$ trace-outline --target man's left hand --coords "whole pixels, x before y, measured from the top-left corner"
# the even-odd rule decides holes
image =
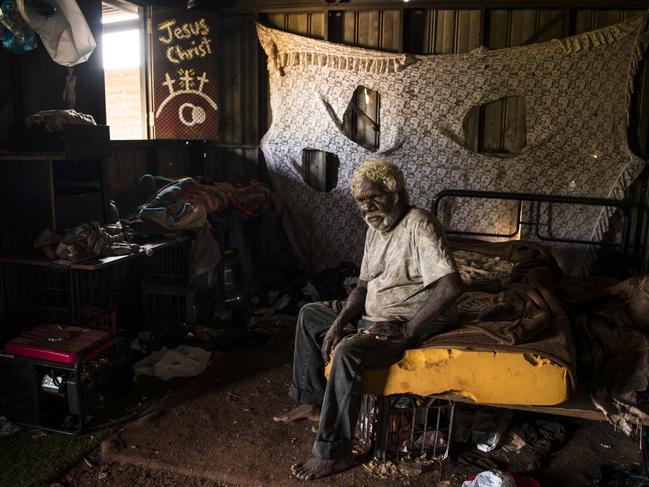
[[[367,333],[374,335],[377,340],[404,340],[409,338],[406,334],[406,322],[384,321],[375,322],[366,329]]]

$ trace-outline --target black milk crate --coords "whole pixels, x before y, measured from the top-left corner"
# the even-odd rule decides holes
[[[107,310],[112,305],[113,283],[111,268],[106,268],[89,271],[81,270],[75,270],[65,267],[42,266],[17,264],[9,267],[7,279],[18,284],[18,313],[22,319],[39,322],[50,321],[69,323],[79,323],[81,319],[93,317]]]
[[[199,323],[209,319],[215,300],[215,290],[207,291],[198,290],[188,286],[175,286],[156,284],[145,281],[142,285],[144,315],[146,324],[154,329],[169,326],[185,326],[190,328]]]
[[[145,258],[145,278],[148,283],[156,284],[177,285],[187,282],[189,274],[190,251],[192,245],[191,241],[183,241],[176,244],[155,250],[152,255]]]
[[[432,461],[443,461],[449,456],[452,432],[455,402],[448,400],[404,394],[384,397],[365,395],[363,399],[356,429],[356,441],[362,449],[371,448],[374,458],[383,461],[387,459],[397,462],[405,458]]]
[[[103,311],[109,308],[112,304],[113,293],[114,289],[113,282],[113,269],[107,267],[95,270],[76,270],[72,271],[72,278],[77,280],[78,292],[78,307],[80,315],[92,315],[99,310]]]

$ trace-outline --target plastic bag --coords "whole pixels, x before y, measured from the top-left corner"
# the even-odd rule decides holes
[[[221,255],[219,247],[216,241],[212,235],[207,225],[202,228],[197,230],[190,254],[189,281],[191,285],[199,289],[211,289],[218,282],[218,265],[221,259]]]
[[[16,3],[19,11],[28,24],[40,37],[51,58],[58,64],[70,67],[86,61],[90,57],[96,46],[95,40],[85,19],[75,0],[48,0],[55,9],[55,13],[48,17],[41,15],[26,0],[17,0]]]
[[[21,54],[32,50],[37,47],[37,43],[34,32],[26,22],[18,10],[16,4],[13,0],[3,0],[0,4],[0,39],[5,49],[15,54]]]
[[[477,474],[474,479],[463,482],[462,487],[516,487],[515,481],[511,474],[497,470],[491,470],[487,471],[484,471]]]

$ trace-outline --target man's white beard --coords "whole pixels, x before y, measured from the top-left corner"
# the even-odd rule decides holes
[[[396,223],[399,216],[399,211],[395,206],[395,209],[388,213],[380,212],[373,212],[365,216],[364,219],[367,224],[374,229],[381,232],[386,232],[392,229]],[[381,217],[381,220],[370,221],[371,217]]]

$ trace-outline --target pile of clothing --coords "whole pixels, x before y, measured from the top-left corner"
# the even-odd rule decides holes
[[[247,218],[261,213],[275,215],[279,212],[278,200],[267,185],[254,180],[238,186],[228,183],[218,183],[206,178],[184,178],[175,180],[145,175],[139,180],[143,194],[150,195],[147,202],[139,207],[136,218],[129,222],[130,227],[140,235],[164,235],[190,231],[194,232],[194,242],[190,256],[189,282],[198,289],[211,289],[216,283],[218,278],[217,271],[221,256],[219,247],[212,233],[210,221],[227,211],[235,219]]]
[[[222,212],[228,209],[238,217],[250,217],[261,213],[275,215],[279,212],[279,201],[267,185],[255,180],[236,186],[230,183],[212,181],[208,178],[183,178],[176,181],[144,174],[140,181],[142,192],[152,196],[138,210],[138,219],[131,222],[134,228],[141,234],[157,234],[202,228],[208,221],[208,215]],[[168,183],[157,190],[159,183]]]
[[[101,257],[122,255],[126,255],[139,252],[141,250],[139,245],[127,242],[124,235],[123,229],[120,223],[103,226],[96,222],[87,222],[66,231],[65,235],[62,237],[48,229],[44,230],[34,241],[34,246],[43,251],[49,259],[60,259],[68,261],[77,261],[87,258],[101,256]]]

